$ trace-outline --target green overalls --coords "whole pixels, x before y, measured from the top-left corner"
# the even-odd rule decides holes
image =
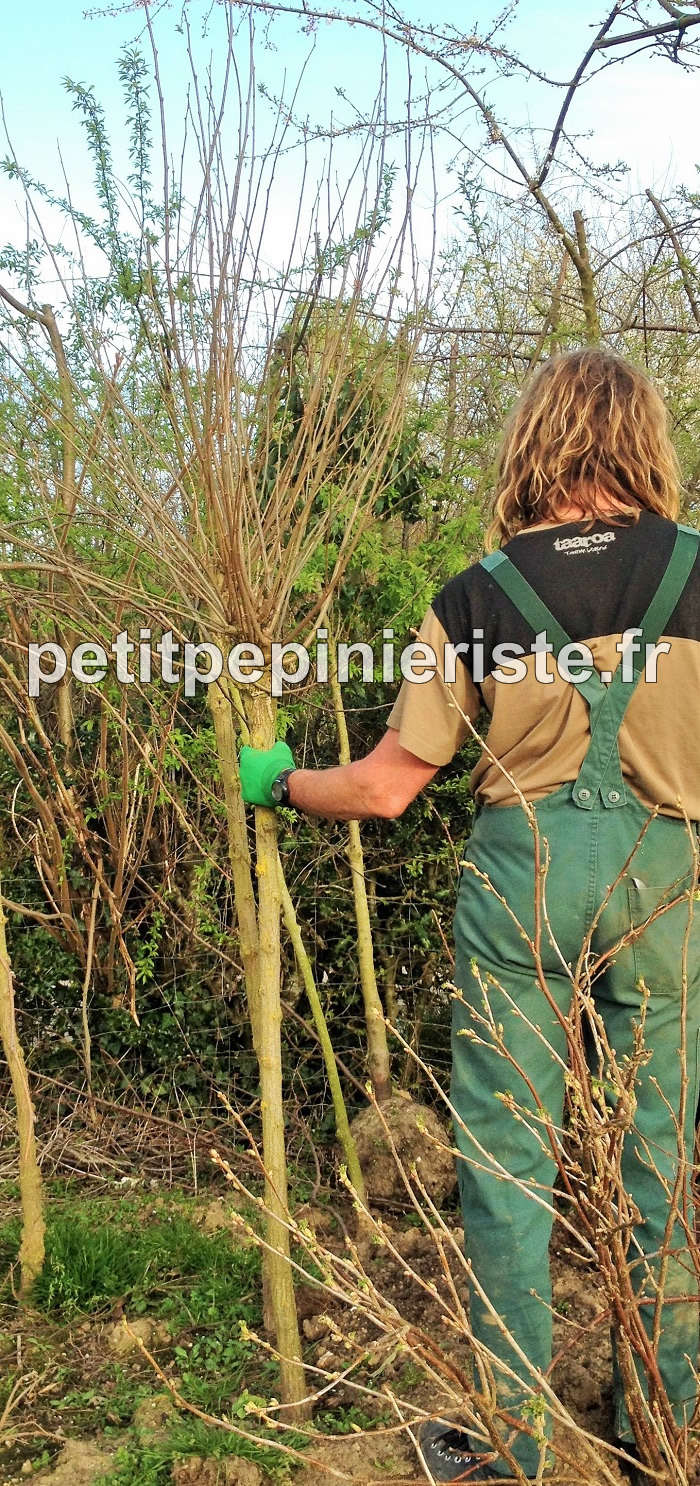
[[[561,960],[573,967],[610,886],[622,875],[594,925],[590,949],[596,956],[612,948],[632,927],[644,924],[660,903],[687,895],[605,963],[593,986],[594,1001],[618,1060],[631,1051],[642,1003],[641,978],[649,991],[644,1041],[651,1058],[639,1069],[635,1123],[625,1136],[622,1172],[625,1188],[643,1215],[627,1254],[635,1284],[651,1302],[642,1309],[651,1329],[654,1312],[654,1257],[663,1243],[669,1211],[666,1183],[672,1188],[677,1169],[677,1135],[670,1109],[678,1114],[681,1102],[681,999],[683,946],[687,937],[686,1094],[685,1144],[688,1162],[692,1162],[700,1027],[700,903],[691,904],[695,852],[685,820],[651,814],[623,780],[617,738],[632,691],[643,673],[646,643],[657,644],[684,588],[698,550],[698,534],[680,527],[668,568],[644,618],[633,680],[623,681],[621,663],[608,687],[596,675],[574,682],[590,709],[591,740],[578,777],[535,804],[540,836],[548,841],[550,864],[544,893],[551,932],[542,928],[541,955],[549,991],[561,1013],[569,1013],[573,986]],[[532,953],[500,899],[465,866],[461,875],[455,918],[456,982],[464,997],[453,1001],[452,1088],[466,1252],[475,1277],[530,1363],[544,1373],[552,1361],[552,1295],[547,1251],[552,1227],[551,1191],[556,1169],[540,1125],[520,1119],[498,1095],[511,1093],[519,1109],[534,1110],[533,1092],[484,1029],[484,993],[474,973],[474,961],[486,983],[491,1011],[511,1055],[533,1084],[538,1104],[562,1127],[567,1036],[536,980]],[[535,839],[521,805],[486,807],[478,812],[465,859],[485,875],[531,937],[535,931]],[[688,1296],[688,1303],[664,1304],[657,1362],[678,1424],[691,1418],[698,1393],[689,1361],[697,1363],[699,1334],[697,1286],[681,1225],[676,1223],[663,1297]],[[532,588],[503,552],[483,562],[535,634],[544,630],[556,653],[570,641]],[[527,1390],[496,1372],[499,1400],[512,1414],[532,1395],[533,1379],[472,1287],[471,1324],[476,1337],[530,1386]],[[526,1474],[536,1474],[538,1445],[521,1433],[513,1450]],[[616,1433],[632,1438],[618,1374],[614,1374]],[[507,1177],[529,1184],[532,1196]]]

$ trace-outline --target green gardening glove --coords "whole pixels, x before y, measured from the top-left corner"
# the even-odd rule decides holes
[[[283,741],[277,741],[270,750],[259,750],[246,745],[241,748],[239,759],[239,766],[242,796],[245,803],[274,808],[275,803],[269,790],[273,782],[284,769],[294,768],[294,759],[289,745]]]

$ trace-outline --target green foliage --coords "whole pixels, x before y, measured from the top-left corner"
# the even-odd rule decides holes
[[[316,1411],[314,1415],[314,1428],[320,1433],[328,1433],[342,1435],[351,1434],[380,1427],[391,1422],[391,1415],[388,1411],[370,1415],[359,1406],[349,1405],[344,1407]]]
[[[63,84],[72,101],[74,110],[81,116],[94,169],[94,181],[96,193],[104,212],[107,240],[114,241],[118,222],[118,207],[117,190],[113,169],[111,144],[107,130],[104,109],[95,96],[94,85],[87,86],[66,77]]]
[[[38,280],[40,268],[44,253],[43,245],[35,239],[28,239],[21,249],[12,244],[7,244],[0,253],[0,271],[7,274],[23,291],[30,291]]]
[[[24,1335],[25,1358],[38,1367],[52,1365],[51,1423],[80,1434],[95,1428],[119,1440],[114,1466],[104,1480],[112,1486],[159,1486],[169,1480],[174,1462],[196,1455],[222,1461],[231,1456],[256,1461],[272,1480],[285,1480],[289,1463],[270,1445],[271,1431],[258,1428],[252,1408],[264,1406],[280,1387],[276,1364],[260,1354],[247,1329],[261,1326],[260,1257],[256,1246],[241,1247],[224,1229],[208,1235],[192,1221],[197,1201],[175,1194],[154,1203],[137,1196],[85,1198],[78,1183],[57,1183],[51,1192],[47,1268],[34,1296],[35,1305]],[[189,1415],[175,1413],[156,1438],[132,1419],[138,1406],[153,1395],[153,1379],[137,1352],[113,1361],[108,1352],[93,1361],[93,1372],[82,1372],[75,1348],[63,1348],[66,1330],[79,1324],[84,1314],[101,1316],[118,1302],[129,1318],[146,1314],[163,1324],[173,1340],[166,1346],[184,1397],[205,1412],[243,1429],[250,1439],[212,1427]],[[0,1384],[0,1409],[16,1381],[14,1329],[0,1333],[0,1354],[13,1360]],[[17,1222],[0,1227],[0,1266],[4,1268],[15,1256],[19,1234]],[[306,1438],[289,1435],[286,1443],[302,1450]],[[52,1325],[42,1334],[41,1314],[50,1316]],[[328,1428],[344,1428],[342,1414],[334,1425],[329,1413]]]
[[[150,203],[150,159],[152,144],[152,129],[149,96],[148,70],[145,60],[136,46],[126,46],[121,53],[119,60],[119,73],[127,109],[127,124],[130,130],[129,152],[132,169],[128,179],[140,202],[142,219],[153,213],[153,208]]]
[[[170,1481],[174,1462],[196,1456],[223,1462],[230,1458],[250,1460],[258,1465],[272,1481],[285,1481],[289,1475],[289,1462],[261,1439],[260,1444],[206,1425],[201,1421],[183,1419],[168,1435],[167,1439],[156,1442],[134,1441],[118,1449],[114,1468],[96,1482],[94,1486],[163,1486]],[[305,1446],[306,1438],[292,1436],[285,1437],[287,1443],[298,1449]],[[225,1477],[222,1468],[221,1481]]]
[[[134,960],[136,982],[140,985],[153,982],[165,919],[165,912],[161,909],[155,909],[151,915],[148,933],[140,938],[138,947]]]
[[[194,1325],[210,1324],[214,1318],[225,1318],[226,1327],[234,1329],[238,1320],[252,1321],[258,1315],[256,1289],[259,1276],[259,1260],[256,1248],[236,1249],[224,1232],[206,1236],[184,1215],[177,1213],[144,1221],[143,1204],[120,1203],[118,1214],[109,1213],[106,1220],[99,1206],[84,1204],[59,1213],[53,1205],[48,1216],[46,1265],[33,1293],[34,1304],[49,1314],[65,1317],[95,1312],[120,1300],[134,1313],[143,1312],[157,1301],[162,1314],[181,1320],[184,1313]],[[0,1258],[3,1264],[15,1257],[19,1235],[17,1222],[0,1229]]]
[[[391,215],[393,193],[398,171],[397,165],[386,164],[382,171],[381,184],[377,199],[373,207],[367,214],[364,220],[347,238],[331,243],[322,255],[319,267],[326,271],[331,266],[335,268],[346,266],[353,255],[370,246],[389,223]]]

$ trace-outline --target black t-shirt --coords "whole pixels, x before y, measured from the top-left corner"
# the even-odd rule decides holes
[[[451,579],[437,595],[421,627],[420,636],[436,655],[437,673],[431,681],[405,681],[388,721],[408,750],[434,765],[446,763],[463,743],[482,705],[492,714],[486,744],[529,799],[537,799],[576,777],[590,740],[587,704],[565,673],[560,675],[556,655],[535,654],[533,630],[495,580],[479,563]],[[624,632],[637,628],[666,570],[676,536],[676,524],[645,510],[634,524],[572,523],[518,534],[503,549],[574,643],[587,647],[594,667],[607,680],[619,663]],[[700,556],[642,680],[632,694],[619,736],[623,773],[642,801],[669,814],[700,818],[700,773],[697,760],[700,725]],[[499,766],[483,756],[472,776],[472,786],[481,803],[513,803],[517,797]]]

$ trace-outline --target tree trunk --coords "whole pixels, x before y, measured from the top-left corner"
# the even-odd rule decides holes
[[[660,201],[655,195],[651,189],[647,188],[646,195],[657,213],[668,234],[675,253],[689,305],[696,324],[700,325],[700,302],[697,291],[697,282],[692,265],[683,251],[681,241],[675,229],[673,222]]]
[[[600,344],[601,332],[595,293],[595,280],[590,261],[584,218],[580,211],[574,211],[574,220],[578,249],[578,254],[575,264],[579,278],[585,320],[587,345],[594,346]]]
[[[383,989],[387,1015],[391,1023],[395,1025],[398,1021],[399,1011],[396,981],[399,959],[399,955],[386,952],[381,955],[384,973]]]
[[[307,1396],[290,1257],[289,1234],[286,1224],[289,1212],[285,1140],[281,1040],[280,947],[280,893],[278,873],[277,831],[274,810],[255,807],[256,871],[258,882],[259,985],[258,1004],[259,1020],[257,1054],[259,1066],[263,1136],[263,1159],[266,1173],[267,1237],[266,1271],[281,1371],[281,1396],[284,1403],[298,1405]],[[255,690],[250,698],[250,730],[252,747],[269,749],[275,742],[275,702],[262,690]],[[296,1411],[299,1418],[309,1410],[303,1406]]]
[[[224,791],[228,833],[228,849],[233,881],[240,950],[244,970],[246,993],[254,1046],[257,1053],[259,1018],[259,947],[257,913],[252,878],[252,868],[244,803],[241,796],[236,747],[236,729],[231,700],[227,689],[217,682],[207,687],[207,700],[214,727],[218,762]]]
[[[369,1070],[374,1094],[379,1103],[391,1098],[392,1088],[390,1058],[384,1013],[378,989],[374,961],[372,931],[366,886],[364,860],[359,821],[349,821],[348,826],[348,838],[347,855],[351,871],[357,927],[358,958],[367,1032]],[[340,684],[338,680],[334,646],[331,644],[331,688],[339,741],[339,760],[342,766],[351,762],[348,733]]]
[[[70,671],[67,667],[66,673],[56,686],[56,707],[58,736],[64,750],[62,766],[69,785],[73,774],[73,752],[75,725]],[[55,639],[69,658],[72,648],[71,640],[58,624],[55,628]]]
[[[81,1002],[81,1010],[83,1033],[83,1051],[89,1114],[92,1123],[97,1125],[98,1119],[93,1093],[91,1052],[92,1046],[89,1019],[89,996],[94,956],[96,917],[100,886],[99,879],[95,878],[90,911],[86,918],[87,932],[86,961]]]
[[[351,1131],[331,1039],[315,981],[312,967],[303,939],[281,864],[278,857],[281,904],[286,928],[293,946],[306,991],[323,1055],[334,1109],[336,1132],[344,1153],[350,1180],[361,1202],[366,1205],[365,1184],[354,1138]]]
[[[35,1117],[24,1056],[17,1034],[15,1014],[13,978],[7,951],[3,902],[0,893],[0,1042],[9,1068],[16,1105],[19,1140],[19,1172],[22,1218],[22,1236],[19,1256],[21,1268],[20,1295],[26,1298],[44,1265],[45,1249],[45,1232],[42,1179],[37,1157],[35,1134]]]
[[[447,391],[447,414],[446,418],[444,450],[441,471],[443,479],[448,479],[452,471],[454,455],[457,415],[457,380],[458,358],[458,336],[453,335],[450,348]]]

